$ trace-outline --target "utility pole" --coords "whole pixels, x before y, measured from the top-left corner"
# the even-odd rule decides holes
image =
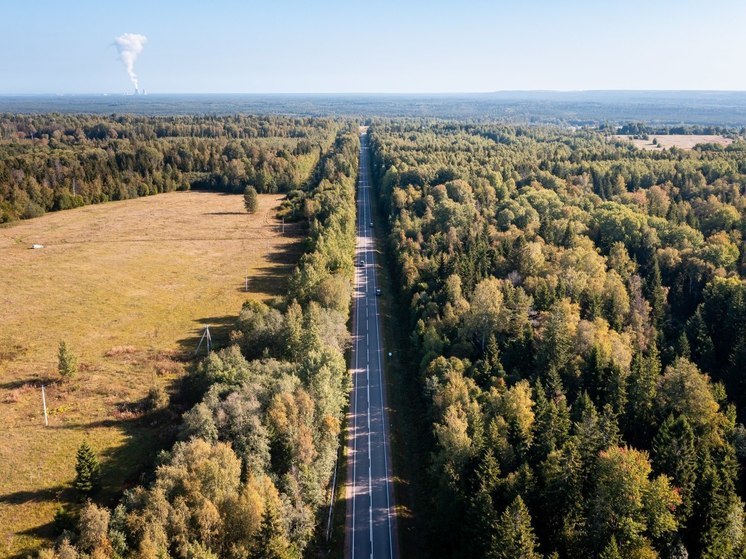
[[[209,329],[209,325],[206,325],[197,347],[195,351],[195,356],[197,355],[202,344],[204,342],[206,343],[207,355],[209,355],[211,351],[212,342],[210,333]]]
[[[46,404],[45,393],[45,389],[43,384],[42,383],[41,389],[43,406],[44,414],[45,426],[48,426],[48,417]]]
[[[246,269],[245,280],[245,292],[248,292],[248,268]]]

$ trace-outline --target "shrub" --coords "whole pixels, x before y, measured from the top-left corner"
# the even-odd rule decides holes
[[[247,186],[244,192],[244,204],[247,212],[251,214],[256,213],[258,206],[258,201],[257,192],[255,188],[251,186]]]

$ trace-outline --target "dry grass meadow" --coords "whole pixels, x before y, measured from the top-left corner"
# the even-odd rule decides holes
[[[637,148],[652,151],[659,151],[666,148],[675,147],[687,150],[693,149],[697,144],[714,143],[726,147],[734,140],[718,135],[650,135],[648,140],[631,138],[630,136],[618,135],[614,138],[629,141],[634,144]],[[652,143],[657,138],[657,145]]]
[[[178,192],[55,213],[0,229],[0,556],[22,556],[54,533],[53,517],[60,504],[74,498],[69,486],[74,476],[75,450],[86,439],[101,458],[103,478],[102,500],[111,500],[122,488],[137,482],[139,474],[171,436],[152,416],[144,415],[141,405],[150,387],[159,386],[171,391],[184,373],[204,324],[210,324],[214,337],[224,340],[244,300],[281,295],[300,250],[299,236],[280,232],[273,211],[282,197],[275,195],[260,196],[260,211],[251,217],[243,211],[242,197],[202,192]],[[59,383],[56,371],[56,354],[59,340],[64,339],[79,358],[79,373],[72,382]],[[45,383],[50,426],[44,426],[40,387]],[[249,293],[244,292],[244,275],[249,269]],[[44,244],[42,249],[30,249],[33,243]]]

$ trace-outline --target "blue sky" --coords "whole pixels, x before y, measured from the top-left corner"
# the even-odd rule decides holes
[[[202,0],[119,0],[2,0],[0,11],[0,94],[39,93],[123,93],[133,89],[112,40],[123,33],[143,34],[149,39],[135,66],[142,87],[157,93],[372,92],[479,92],[515,89],[713,89],[746,90],[746,0],[467,0],[447,2],[436,0],[357,1],[317,0]]]

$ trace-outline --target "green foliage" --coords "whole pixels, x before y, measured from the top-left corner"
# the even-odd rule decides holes
[[[146,397],[145,404],[146,411],[155,412],[167,408],[169,404],[170,400],[169,396],[165,389],[160,385],[157,385],[150,388]]]
[[[351,296],[355,234],[354,190],[359,148],[357,134],[342,133],[329,152],[323,155],[308,190],[294,197],[314,201],[306,253],[300,260],[288,298],[271,305],[250,301],[245,303],[228,347],[212,352],[195,367],[190,379],[202,399],[184,414],[177,445],[162,456],[151,486],[129,490],[113,516],[108,538],[112,548],[130,550],[132,556],[152,557],[167,556],[210,559],[299,558],[315,532],[316,516],[326,502],[326,489],[333,472],[349,382],[344,354],[348,338],[346,325]],[[241,144],[230,143],[223,154],[234,162],[241,152]]]
[[[272,506],[266,507],[259,533],[256,539],[255,548],[258,552],[253,556],[257,559],[289,559],[299,556],[293,550],[290,543],[286,537],[277,512]]]
[[[79,448],[76,455],[76,463],[75,467],[76,475],[72,485],[81,496],[88,496],[94,493],[99,489],[101,480],[100,465],[98,459],[88,443],[84,441]]]
[[[380,121],[371,126],[372,164],[376,190],[389,227],[388,238],[402,301],[412,327],[411,370],[420,370],[433,436],[428,469],[431,495],[426,507],[432,555],[481,557],[489,546],[482,534],[491,533],[497,513],[519,497],[535,519],[535,536],[542,549],[555,550],[559,557],[629,557],[735,555],[741,537],[725,538],[724,533],[739,534],[743,512],[734,445],[745,403],[746,337],[746,283],[743,278],[744,167],[734,153],[699,150],[638,151],[587,128],[571,131],[553,127],[426,121]]]
[[[99,507],[92,502],[88,501],[83,507],[80,513],[78,524],[79,537],[77,543],[77,547],[81,550],[89,553],[95,551],[104,552],[112,547],[109,538],[109,529],[110,513],[107,509]]]
[[[508,508],[502,514],[495,527],[495,533],[490,551],[487,556],[492,559],[540,559],[540,554],[536,551],[537,543],[531,524],[531,517],[522,499],[519,495]]]
[[[57,367],[59,375],[62,377],[63,381],[70,381],[77,373],[77,359],[76,357],[69,348],[64,340],[59,342],[58,351],[58,365]]]
[[[329,147],[340,125],[331,119],[311,119],[270,116],[233,115],[229,117],[203,116],[177,116],[163,117],[38,114],[34,115],[1,115],[3,131],[10,140],[0,144],[0,222],[35,217],[45,212],[69,209],[85,205],[198,187],[240,194],[249,186],[259,193],[287,192],[303,187],[321,152]]]
[[[258,206],[258,198],[256,189],[252,186],[247,186],[243,192],[244,204],[246,211],[250,214],[256,213]]]

